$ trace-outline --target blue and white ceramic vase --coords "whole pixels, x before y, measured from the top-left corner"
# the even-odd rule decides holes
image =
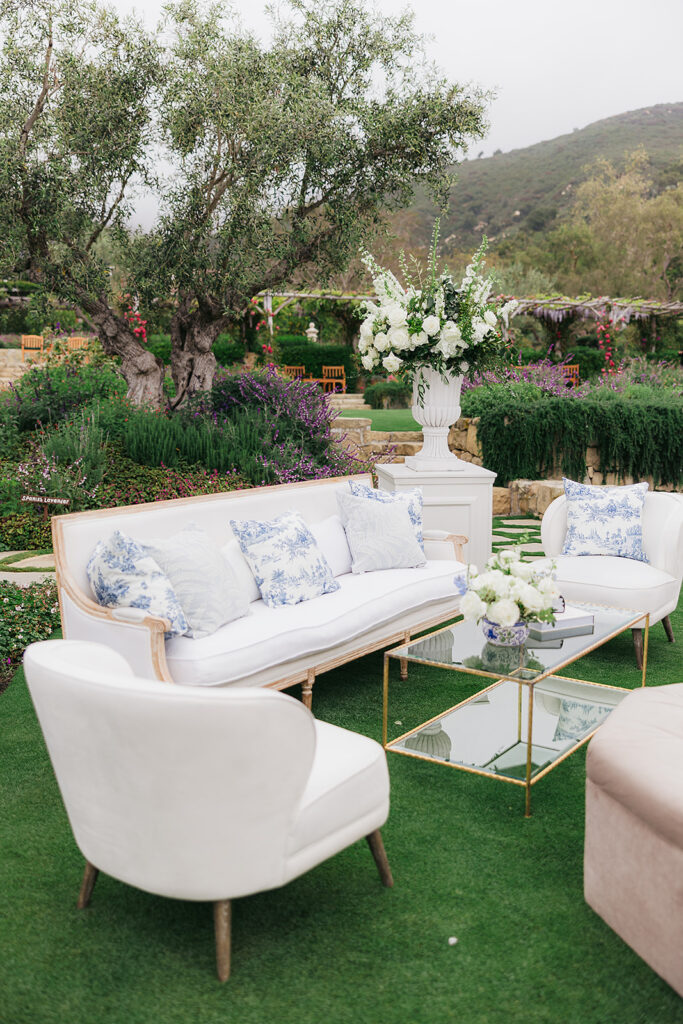
[[[485,617],[481,621],[482,630],[488,642],[494,645],[508,647],[521,646],[528,637],[529,629],[528,623],[521,620],[511,626],[503,626],[497,623],[492,622]]]

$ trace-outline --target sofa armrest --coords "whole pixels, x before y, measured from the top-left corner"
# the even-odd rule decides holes
[[[428,558],[453,560],[464,563],[463,545],[468,541],[467,536],[452,534],[444,530],[424,530],[423,534],[425,553]]]
[[[165,633],[171,628],[168,620],[152,616],[143,610],[134,608],[104,608],[88,598],[62,578],[57,580],[63,636],[68,639],[86,640],[102,643],[114,649],[124,656],[136,675],[145,678],[173,682],[166,662],[165,651]]]

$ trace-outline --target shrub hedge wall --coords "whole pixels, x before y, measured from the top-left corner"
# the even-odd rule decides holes
[[[276,339],[281,355],[281,362],[286,365],[304,365],[308,373],[315,377],[322,377],[322,365],[344,365],[348,391],[355,391],[358,377],[358,370],[357,359],[351,348],[344,344],[313,343],[294,337],[278,335]]]
[[[383,381],[366,387],[364,394],[365,401],[374,409],[409,408],[412,402],[412,387],[398,381]]]
[[[641,479],[652,475],[656,484],[679,486],[683,483],[683,404],[680,398],[664,392],[651,398],[615,395],[608,401],[594,397],[577,400],[549,397],[532,403],[513,395],[499,395],[496,402],[481,409],[477,435],[482,447],[484,465],[498,474],[497,484],[504,485],[517,478],[552,477],[560,473],[581,481],[586,473],[585,455],[587,447],[596,446],[599,452],[601,472]]]

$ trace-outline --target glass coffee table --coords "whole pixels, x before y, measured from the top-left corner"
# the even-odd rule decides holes
[[[629,693],[627,689],[554,674],[633,626],[644,629],[642,687],[646,682],[649,615],[628,610],[581,605],[595,616],[593,633],[540,643],[530,638],[520,647],[499,647],[486,642],[479,625],[463,620],[384,653],[383,715],[383,745],[386,750],[492,778],[525,788],[525,816],[530,816],[531,787],[589,739],[614,707]],[[403,679],[410,663],[458,673],[468,673],[496,680],[489,686],[392,740],[388,739],[390,663],[399,660]]]

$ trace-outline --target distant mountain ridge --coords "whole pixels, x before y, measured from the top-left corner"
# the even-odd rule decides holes
[[[650,158],[652,174],[657,191],[675,184],[683,175],[683,102],[657,105],[628,112],[595,122],[582,129],[525,148],[465,162],[456,169],[458,180],[452,191],[449,211],[441,220],[441,238],[446,246],[465,247],[485,233],[493,240],[520,227],[533,231],[549,228],[569,205],[575,188],[585,177],[585,167],[602,156],[621,166],[625,155],[640,147],[646,150]],[[418,193],[409,214],[411,241],[420,246],[427,245],[437,210],[424,193]]]

